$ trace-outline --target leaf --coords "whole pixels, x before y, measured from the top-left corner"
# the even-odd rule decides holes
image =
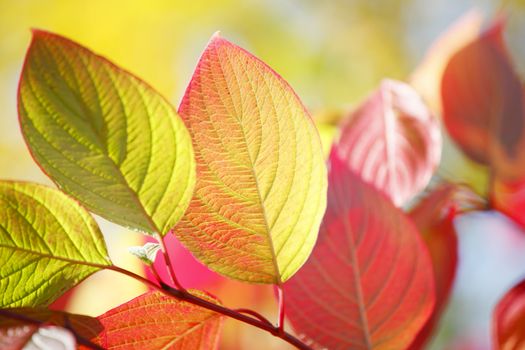
[[[166,234],[178,221],[187,207],[191,198],[195,180],[193,153],[189,134],[172,106],[152,88],[137,78],[76,43],[57,35],[41,31],[33,31],[33,40],[27,54],[19,86],[19,115],[23,133],[32,155],[45,172],[66,192],[79,200],[93,212],[119,224],[150,233]]]
[[[119,348],[147,350],[163,349],[192,350],[206,350],[217,349],[222,321],[222,316],[214,312],[176,299],[157,292],[148,292],[98,317],[105,329],[94,341],[109,350]],[[190,291],[195,295],[211,302],[218,303],[216,299],[200,291]]]
[[[495,177],[491,195],[491,201],[493,208],[507,215],[520,225],[525,228],[525,173],[522,179],[514,181],[505,181]]]
[[[520,349],[525,346],[525,335],[524,331],[525,327],[525,279],[508,291],[505,295],[499,302],[494,310],[493,321],[494,348],[498,350],[509,350]]]
[[[427,185],[440,159],[441,149],[441,137],[438,121],[434,118],[417,93],[408,85],[394,80],[384,80],[378,89],[344,121],[341,127],[340,138],[333,147],[351,169],[360,174],[363,179],[388,195],[397,206],[403,205]]]
[[[0,262],[0,291],[0,307],[36,306],[49,304],[67,290],[93,273],[111,265],[101,232],[93,218],[75,201],[59,191],[37,184],[4,181],[0,181]]]
[[[453,139],[471,159],[491,166],[496,175],[506,180],[514,180],[525,174],[525,127],[524,101],[521,82],[515,71],[503,41],[504,21],[500,19],[494,22],[489,29],[459,51],[450,59],[443,74],[441,87],[444,123]]]
[[[164,242],[167,248],[166,252],[173,266],[182,266],[177,271],[177,279],[180,284],[186,288],[191,288],[205,290],[212,288],[218,285],[223,293],[225,282],[232,282],[210,270],[193,256],[177,239],[174,235],[169,234],[164,237]],[[166,283],[170,284],[171,279],[169,269],[163,254],[158,254],[152,268],[144,267],[144,275],[151,281],[157,283],[159,278]],[[143,236],[145,242],[154,242],[154,238],[150,236]],[[156,271],[153,274],[152,270]]]
[[[409,345],[432,313],[434,302],[434,286],[431,262],[427,250],[411,220],[385,197],[348,168],[334,151],[331,156],[327,210],[313,254],[302,269],[284,285],[287,298],[287,314],[296,331],[317,343],[319,348],[340,349],[404,349]]]
[[[76,344],[78,341],[80,349],[93,349],[90,347],[81,347],[86,344],[86,339],[93,338],[103,330],[100,322],[96,319],[88,316],[78,315],[57,311],[52,311],[42,308],[19,308],[17,309],[0,309],[0,348],[4,350],[35,349],[61,349],[68,350],[77,348]]]
[[[174,231],[180,241],[200,260],[213,270],[230,277],[249,282],[278,284],[285,281],[299,269],[308,257],[314,245],[326,203],[326,171],[319,136],[308,113],[289,85],[269,67],[246,51],[215,35],[203,53],[181,103],[179,112],[192,136],[197,164],[197,185],[189,209]]]
[[[130,253],[140,259],[145,263],[151,266],[155,261],[157,254],[161,248],[158,243],[147,242],[143,246],[139,246],[129,247],[128,249]]]
[[[457,20],[438,37],[427,51],[424,58],[411,75],[410,79],[410,83],[422,96],[434,112],[441,115],[441,103],[440,88],[442,75],[446,65],[452,56],[461,48],[472,41],[480,34],[483,21],[483,15],[479,10],[475,9],[464,14]]]
[[[443,184],[435,189],[410,212],[411,217],[421,233],[429,251],[433,267],[435,279],[435,306],[431,316],[408,349],[412,350],[423,349],[429,340],[448,302],[456,274],[458,259],[458,245],[455,227],[453,221],[459,208],[455,200],[455,195],[459,190],[458,186],[451,184]]]

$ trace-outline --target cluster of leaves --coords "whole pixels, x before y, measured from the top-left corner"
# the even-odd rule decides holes
[[[470,205],[470,193],[460,185],[442,182],[418,196],[427,187],[439,163],[442,145],[440,123],[412,86],[388,79],[342,122],[326,163],[313,120],[289,85],[262,61],[215,34],[201,57],[177,111],[149,85],[78,44],[49,32],[34,31],[19,84],[19,122],[32,156],[60,190],[36,184],[0,181],[0,347],[15,350],[30,345],[61,343],[64,348],[217,349],[223,316],[228,316],[257,327],[301,349],[422,349],[429,340],[449,297],[457,266],[457,243],[453,220]],[[522,157],[525,127],[521,86],[502,41],[503,21],[496,21],[488,30],[476,33],[452,52],[440,77],[442,92],[439,102],[446,128],[469,157],[488,166],[493,180],[488,203],[524,224],[525,184]],[[177,279],[165,239],[174,234],[203,264],[225,276],[246,282],[273,284],[280,304],[277,326],[252,309],[232,310],[204,291],[186,290]],[[88,276],[105,268],[145,282],[152,290],[96,318],[48,310],[48,305]],[[88,210],[109,220],[152,236],[156,242],[131,250],[150,267],[153,279],[147,279],[112,264],[99,229]],[[524,288],[522,282],[503,299],[496,313],[495,338],[499,348],[512,348],[525,338]],[[162,257],[169,274],[160,276],[153,263]],[[302,340],[285,331],[285,315]],[[409,212],[404,209],[412,201],[418,201]]]

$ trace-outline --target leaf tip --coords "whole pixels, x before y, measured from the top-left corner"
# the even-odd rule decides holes
[[[215,31],[211,37],[211,41],[219,40],[222,39],[221,33],[220,30],[216,30],[218,31]]]
[[[209,41],[207,48],[227,42],[227,40],[223,38],[220,31],[219,30],[215,32],[214,32]]]

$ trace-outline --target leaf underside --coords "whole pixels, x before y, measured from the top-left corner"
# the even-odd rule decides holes
[[[193,199],[184,217],[174,231],[178,238],[199,259],[212,269],[229,277],[254,283],[281,283],[294,274],[307,259],[315,242],[326,203],[326,172],[320,140],[311,118],[289,85],[271,69],[252,55],[218,36],[214,36],[201,58],[178,111],[192,134],[197,164],[197,183]]]
[[[376,91],[355,111],[343,122],[339,139],[333,147],[352,170],[361,175],[364,179],[389,196],[397,206],[401,206],[422,190],[428,183],[440,160],[441,150],[441,136],[438,122],[430,112],[416,91],[407,84],[392,80],[384,80]]]
[[[192,194],[195,180],[195,167],[190,137],[182,121],[168,102],[144,82],[76,43],[57,35],[35,30],[33,40],[27,53],[19,88],[19,115],[23,133],[33,157],[45,172],[66,192],[79,200],[93,212],[109,220],[128,227],[150,233],[166,234],[178,221],[187,207]]]

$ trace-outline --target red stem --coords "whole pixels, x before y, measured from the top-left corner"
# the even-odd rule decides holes
[[[240,308],[238,309],[234,309],[233,311],[245,314],[248,314],[258,319],[267,324],[272,325],[272,323],[267,319],[263,316],[257,312],[253,310],[249,309]]]
[[[278,286],[277,284],[278,296],[278,306],[279,310],[278,319],[278,328],[283,334],[284,332],[284,327],[285,309],[285,305],[284,292],[283,288],[281,284],[279,284]]]
[[[168,274],[171,278],[171,280],[176,288],[180,290],[185,290],[185,288],[181,285],[176,276],[175,270],[168,253],[164,238],[157,234],[157,238],[160,244],[161,248],[164,258],[168,271]],[[162,283],[160,279],[158,280]]]
[[[106,268],[125,275],[126,275],[139,281],[167,295],[178,299],[207,309],[256,327],[269,333],[302,350],[313,350],[309,346],[294,336],[274,326],[270,323],[257,318],[251,317],[242,313],[208,301],[195,296],[191,294],[186,290],[179,290],[167,285],[161,281],[161,287],[149,280],[132,272],[116,266],[111,266]]]

